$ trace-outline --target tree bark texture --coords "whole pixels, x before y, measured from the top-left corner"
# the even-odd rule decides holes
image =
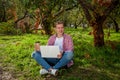
[[[102,26],[104,24],[101,22],[99,22],[93,25],[93,29],[94,41],[94,46],[99,47],[104,46],[104,34]],[[99,24],[100,23],[102,24]]]

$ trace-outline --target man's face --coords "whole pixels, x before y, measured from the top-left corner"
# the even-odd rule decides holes
[[[62,35],[64,32],[64,25],[62,24],[57,24],[55,28],[55,30],[57,34]]]

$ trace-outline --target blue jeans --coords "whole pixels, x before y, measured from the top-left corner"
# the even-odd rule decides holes
[[[39,64],[47,70],[51,69],[49,68],[58,69],[66,65],[72,60],[73,56],[73,52],[67,52],[63,53],[63,55],[61,59],[55,58],[43,58],[41,57],[41,53],[38,51],[34,51],[36,52],[33,52],[31,56],[36,60],[38,64]],[[50,63],[53,64],[55,65],[53,66],[51,66]]]

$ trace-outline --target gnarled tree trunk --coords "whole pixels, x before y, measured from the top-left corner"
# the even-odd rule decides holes
[[[96,22],[98,23],[93,25],[93,29],[94,41],[94,46],[99,46],[99,47],[104,45],[104,34],[102,26],[104,24],[100,22]],[[100,23],[101,23],[101,24],[100,25]]]
[[[43,29],[45,30],[45,34],[50,35],[52,35],[51,24],[52,23],[46,20],[44,21],[43,22]]]

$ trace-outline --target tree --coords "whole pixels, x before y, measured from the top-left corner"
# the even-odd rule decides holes
[[[119,25],[118,24],[120,20],[120,4],[118,5],[117,5],[116,9],[113,10],[109,16],[109,18],[113,21],[115,28],[115,32],[119,32]]]
[[[42,26],[45,31],[46,34],[51,35],[52,31],[51,30],[52,25],[53,27],[54,20],[55,22],[58,16],[59,16],[66,11],[68,11],[72,9],[78,5],[75,3],[78,3],[73,1],[75,0],[64,0],[66,1],[61,0],[57,1],[59,0],[39,0],[41,1],[37,0],[33,0],[31,4],[32,4],[37,8],[39,8],[40,18],[40,22]]]
[[[16,13],[18,18],[14,21],[14,27],[19,30],[23,33],[29,33],[33,30],[31,30],[31,26],[30,19],[31,19],[30,12],[31,10],[33,12],[31,8],[30,7],[29,8],[30,4],[29,2],[32,0],[14,0],[14,3],[17,4],[16,7]],[[19,5],[18,6],[18,4],[19,4]]]
[[[104,35],[103,28],[103,24],[113,9],[115,9],[115,7],[119,4],[119,0],[87,0],[89,1],[85,0],[84,1],[82,0],[78,0],[80,5],[81,5],[81,6],[83,10],[85,15],[88,22],[92,27],[93,28],[94,42],[94,46],[101,47],[99,46],[104,46]]]
[[[6,22],[11,19],[17,20],[15,19],[17,19],[16,6],[15,0],[0,0],[0,22]]]
[[[85,19],[83,14],[84,14],[81,8],[82,7],[77,7],[73,9],[64,13],[64,14],[60,16],[63,20],[63,22],[64,20],[69,28],[70,26],[75,28],[76,30],[78,26],[81,26],[79,25],[83,23],[87,20],[83,20]]]
[[[7,18],[6,13],[6,7],[7,1],[5,0],[0,0],[0,22],[6,22],[7,20],[7,19],[6,16]]]

